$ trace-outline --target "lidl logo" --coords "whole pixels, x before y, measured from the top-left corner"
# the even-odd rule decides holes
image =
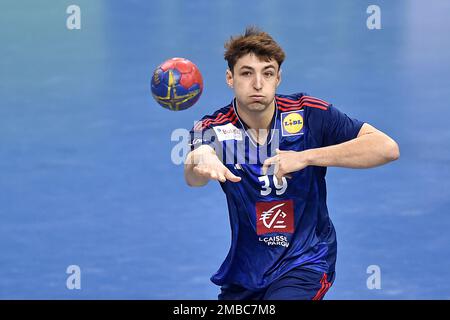
[[[299,135],[303,134],[304,123],[303,114],[303,110],[297,110],[299,111],[286,112],[281,114],[281,118],[282,136],[290,136]]]

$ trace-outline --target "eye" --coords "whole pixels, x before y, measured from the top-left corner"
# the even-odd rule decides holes
[[[265,72],[264,75],[269,78],[269,77],[273,77],[274,75],[275,74],[271,71],[267,71],[269,72]]]
[[[251,74],[251,72],[249,71],[245,71],[240,74],[243,76],[250,76]]]

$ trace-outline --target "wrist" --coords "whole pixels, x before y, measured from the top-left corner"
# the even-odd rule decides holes
[[[315,156],[316,152],[315,149],[308,149],[302,152],[301,151],[302,158],[301,160],[308,166],[313,166],[315,163]]]
[[[202,145],[197,148],[189,153],[186,159],[186,163],[190,164],[193,168],[194,167],[199,164],[203,157],[210,155],[208,154],[215,155],[216,155],[215,150],[211,147],[207,145]]]
[[[214,148],[209,145],[201,145],[195,150],[193,151],[198,155],[213,154],[215,155],[216,153]]]

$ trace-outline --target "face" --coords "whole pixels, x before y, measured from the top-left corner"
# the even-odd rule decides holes
[[[248,111],[264,111],[273,103],[276,89],[281,81],[281,76],[278,63],[272,59],[268,61],[262,60],[252,53],[250,53],[241,57],[235,64],[233,73],[228,69],[226,77],[228,84],[234,91],[239,107]]]

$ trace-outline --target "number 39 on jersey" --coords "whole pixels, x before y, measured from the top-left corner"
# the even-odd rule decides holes
[[[269,176],[270,175],[266,175],[258,177],[259,181],[262,182],[261,189],[261,195],[264,196],[270,195],[272,192],[274,188],[275,190],[275,194],[279,196],[280,195],[284,194],[287,188],[287,179],[284,177],[282,177],[281,185],[278,180],[278,179],[275,175]],[[272,179],[268,178],[272,176]]]

